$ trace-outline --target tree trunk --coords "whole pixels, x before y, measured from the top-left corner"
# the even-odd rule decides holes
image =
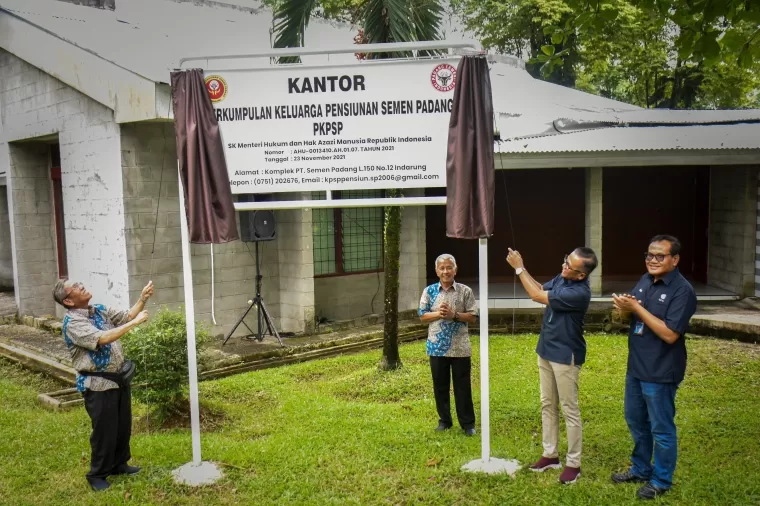
[[[392,370],[400,368],[402,365],[399,354],[398,331],[398,298],[401,227],[401,206],[385,207],[384,242],[384,275],[385,279],[384,302],[384,333],[383,354],[379,367],[383,370]],[[386,191],[389,197],[400,197],[400,192],[396,189]]]

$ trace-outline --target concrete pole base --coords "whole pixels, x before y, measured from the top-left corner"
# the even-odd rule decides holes
[[[479,472],[489,474],[501,474],[506,473],[513,477],[521,467],[520,463],[516,460],[508,460],[496,458],[491,458],[486,461],[480,459],[474,460],[466,464],[462,468],[462,470],[468,472]]]
[[[188,463],[173,471],[172,474],[176,483],[192,486],[200,486],[214,484],[222,477],[222,471],[212,462],[203,461],[200,464]]]

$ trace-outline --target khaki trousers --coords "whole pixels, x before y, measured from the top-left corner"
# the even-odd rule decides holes
[[[559,412],[558,405],[561,405],[567,429],[568,449],[566,466],[579,468],[581,464],[582,440],[582,433],[581,418],[578,403],[578,382],[580,367],[573,364],[569,365],[547,361],[539,357],[538,362],[540,377],[540,389],[542,413],[542,434],[543,456],[549,458],[558,458],[559,420]]]

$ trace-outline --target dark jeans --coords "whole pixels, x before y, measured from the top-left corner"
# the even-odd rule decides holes
[[[121,388],[103,391],[93,391],[87,390],[83,394],[86,410],[92,421],[92,433],[90,438],[91,452],[91,470],[86,476],[88,480],[96,478],[104,479],[109,475],[119,466],[128,462],[131,457],[130,444],[132,418],[131,409],[131,388]]]
[[[650,383],[641,381],[629,375],[626,377],[625,400],[625,417],[634,442],[634,447],[631,459],[632,464],[631,472],[650,481],[655,486],[667,489],[672,487],[672,477],[676,466],[677,456],[677,433],[674,420],[675,414],[675,400],[678,384],[670,383]],[[654,466],[650,463],[654,452]]]
[[[471,374],[471,357],[448,357],[430,356],[430,362],[436,406],[439,417],[439,422],[449,427],[453,425],[450,408],[450,384],[453,377],[453,383],[456,411],[459,424],[463,429],[475,428],[475,416],[473,404],[470,378]]]

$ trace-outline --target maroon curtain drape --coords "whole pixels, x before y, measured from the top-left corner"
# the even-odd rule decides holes
[[[494,155],[493,151],[494,135],[492,92],[487,60],[482,57],[464,56],[460,61],[457,70],[452,112],[450,117],[447,162],[447,194],[446,233],[448,237],[464,239],[476,239],[492,236],[494,226]]]
[[[205,85],[203,73],[200,69],[171,72],[171,82],[176,134],[177,154],[184,191],[190,243],[224,243],[239,239],[232,196],[219,126],[215,117],[213,107]]]

